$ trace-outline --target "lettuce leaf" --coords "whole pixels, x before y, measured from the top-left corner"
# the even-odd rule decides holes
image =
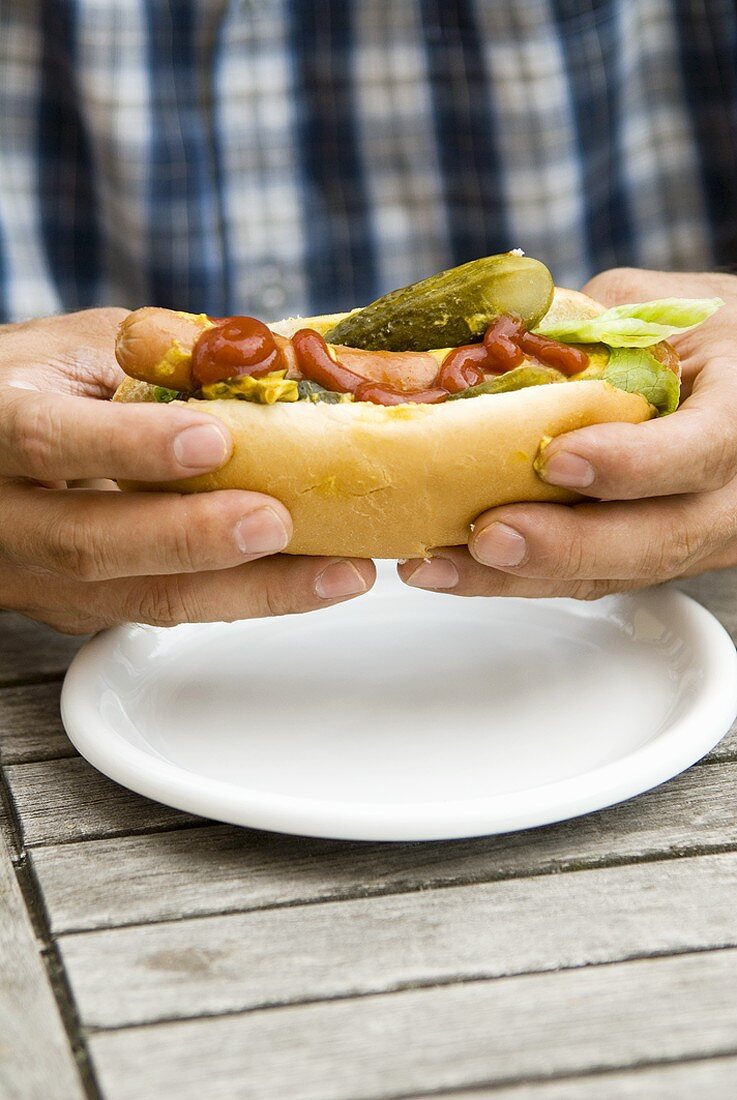
[[[610,384],[625,391],[642,394],[657,410],[659,415],[666,415],[674,411],[678,407],[680,392],[680,382],[677,376],[660,362],[646,349],[626,348],[613,348],[609,360],[600,377]]]
[[[545,317],[535,330],[539,334],[570,343],[603,343],[613,348],[645,348],[684,332],[702,323],[724,304],[720,298],[702,299],[667,298],[643,303],[617,306],[594,318],[546,321]]]

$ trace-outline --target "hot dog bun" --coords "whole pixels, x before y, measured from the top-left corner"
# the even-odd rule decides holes
[[[466,543],[471,522],[488,507],[519,501],[572,501],[576,495],[544,483],[532,467],[542,440],[591,424],[621,421],[636,423],[649,419],[654,411],[643,396],[614,388],[604,381],[582,381],[548,385],[434,405],[408,404],[386,407],[363,402],[339,404],[283,403],[264,405],[238,400],[197,401],[197,406],[227,423],[234,440],[233,456],[223,468],[209,475],[168,483],[121,482],[121,489],[165,489],[190,492],[227,488],[252,489],[277,497],[291,511],[295,534],[286,552],[296,554],[393,558],[423,557],[436,547]],[[550,312],[557,316],[591,317],[604,308],[578,292],[557,288]],[[128,377],[118,389],[115,401],[152,400],[153,387]],[[300,328],[313,326],[324,331],[337,317],[290,319],[269,327],[287,337]]]

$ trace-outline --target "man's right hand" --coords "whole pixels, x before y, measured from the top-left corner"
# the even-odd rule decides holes
[[[0,328],[0,607],[19,611],[68,633],[85,633],[128,620],[166,626],[184,622],[226,620],[307,611],[364,593],[376,576],[371,561],[280,556],[291,535],[291,517],[280,501],[254,492],[231,490],[191,495],[158,492],[120,493],[110,478],[156,481],[196,475],[221,467],[229,457],[233,444],[222,422],[190,408],[148,404],[113,404],[108,400],[123,377],[114,357],[115,332],[125,310],[98,309]],[[98,481],[95,488],[68,487],[71,482]]]

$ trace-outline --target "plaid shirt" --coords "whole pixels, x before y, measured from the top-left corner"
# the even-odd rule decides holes
[[[737,258],[737,14],[732,0],[0,0],[0,316],[16,318],[109,303],[132,306],[151,303],[224,315],[237,311],[270,317],[346,308],[453,263],[518,246],[548,263],[560,284],[579,285],[594,271],[621,263],[690,270],[732,264]]]

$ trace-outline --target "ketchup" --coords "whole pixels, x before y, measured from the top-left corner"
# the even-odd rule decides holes
[[[500,374],[519,366],[527,354],[567,375],[573,375],[585,369],[588,364],[588,356],[580,349],[525,331],[520,321],[508,316],[503,316],[487,328],[482,344],[465,345],[450,351],[443,361],[437,382],[454,394],[484,380],[484,372]]]
[[[351,394],[358,400],[384,405],[411,403],[435,404],[483,382],[487,373],[501,374],[519,365],[528,354],[568,375],[576,374],[587,367],[588,357],[582,350],[524,331],[521,321],[503,315],[487,329],[482,342],[452,349],[444,358],[433,387],[417,390],[401,390],[380,382],[368,380],[334,359],[323,336],[312,329],[301,329],[288,341],[275,337],[265,324],[251,317],[237,316],[220,320],[201,334],[193,350],[192,375],[197,384],[202,385],[246,374],[259,378],[274,370],[287,369],[293,356],[302,376],[331,391]]]
[[[329,353],[327,345],[323,337],[312,329],[298,330],[292,338],[300,371],[304,377],[330,390],[353,394],[357,400],[384,405],[394,405],[408,403],[437,403],[448,399],[448,390],[439,387],[415,391],[402,391],[378,382],[367,380],[334,360]]]
[[[319,333],[310,329],[302,329],[293,334],[292,343],[295,351],[300,372],[307,379],[315,382],[326,389],[339,392],[355,394],[357,390],[366,380],[359,375],[338,363],[329,354],[327,343]]]
[[[523,332],[519,340],[519,346],[525,352],[534,356],[543,362],[556,368],[566,375],[572,375],[584,370],[588,364],[588,356],[583,350],[557,341],[528,332]]]
[[[444,359],[437,378],[437,385],[442,387],[450,393],[458,393],[483,381],[485,376],[483,368],[487,365],[489,357],[486,347],[482,344],[464,346],[451,350]]]
[[[205,330],[198,339],[192,352],[192,374],[195,381],[201,385],[247,374],[257,378],[286,367],[272,334],[266,325],[254,318],[245,316],[235,316],[221,321],[213,327]]]
[[[483,345],[487,351],[491,362],[500,366],[502,371],[510,370],[520,365],[524,358],[524,353],[519,342],[523,331],[521,322],[509,316],[503,316],[488,328],[484,336]]]

